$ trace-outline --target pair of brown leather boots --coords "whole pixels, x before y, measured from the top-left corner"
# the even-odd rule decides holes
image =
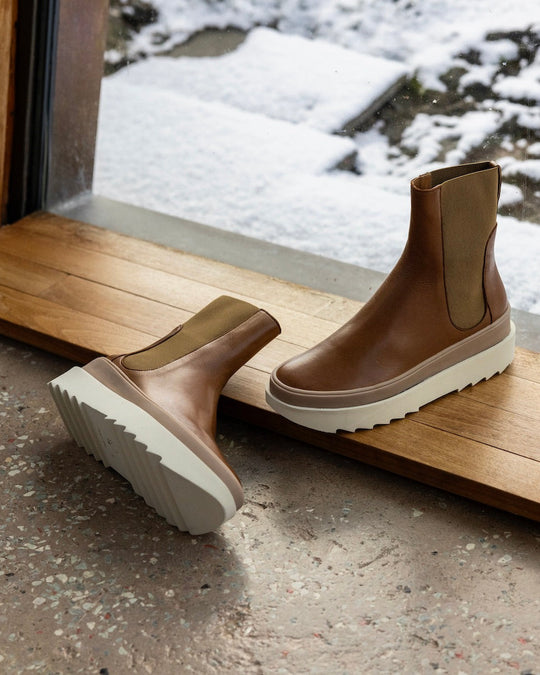
[[[268,403],[279,413],[298,424],[328,432],[366,428],[392,421],[447,393],[461,389],[504,370],[513,358],[515,329],[510,319],[510,310],[494,258],[497,202],[500,190],[500,168],[492,162],[486,162],[446,168],[419,176],[411,184],[412,207],[408,242],[397,265],[370,301],[351,319],[321,343],[273,370],[267,393]],[[215,441],[217,401],[229,377],[281,331],[278,322],[264,310],[230,297],[220,297],[164,338],[139,352],[107,358],[97,358],[83,368],[75,367],[50,383],[51,392],[68,430],[79,445],[129,480],[137,493],[171,523],[196,535],[211,531],[233,516],[244,500],[241,482],[223,457]]]

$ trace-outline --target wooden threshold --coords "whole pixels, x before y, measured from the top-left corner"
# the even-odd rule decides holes
[[[263,395],[270,371],[283,360],[310,347],[338,327],[361,307],[357,302],[147,242],[54,215],[40,212],[0,230],[0,332],[83,363],[97,355],[127,352],[146,345],[189,317],[220,294],[227,294],[250,301],[274,314],[282,326],[282,335],[267,346],[229,381],[220,404],[224,412],[314,445],[540,522],[540,354],[517,348],[514,362],[504,374],[432,403],[404,419],[372,430],[353,433],[327,434],[303,428],[281,418],[266,405]]]

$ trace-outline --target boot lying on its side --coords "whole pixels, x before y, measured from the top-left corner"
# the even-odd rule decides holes
[[[143,498],[171,523],[194,534],[209,532],[233,516],[243,502],[243,491],[239,479],[225,460],[215,443],[216,411],[219,395],[230,376],[280,332],[279,325],[268,313],[246,302],[223,296],[213,302],[161,340],[140,351],[110,358],[98,357],[83,368],[75,367],[50,383],[51,393],[69,431],[77,443],[107,466],[111,466],[126,478]]]
[[[300,425],[328,432],[368,428],[400,418],[439,397],[478,382],[504,370],[513,359],[515,329],[510,319],[510,310],[494,257],[497,206],[500,189],[500,167],[490,161],[435,170],[418,177],[411,184],[412,209],[408,241],[400,260],[377,292],[359,312],[332,335],[308,351],[289,360],[274,370],[267,393],[268,403],[279,413]]]

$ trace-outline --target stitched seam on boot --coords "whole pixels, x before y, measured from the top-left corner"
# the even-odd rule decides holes
[[[489,313],[491,322],[497,320],[509,307],[505,289],[496,264],[494,250],[494,246],[498,223],[496,223],[487,239],[484,254],[483,277],[483,290],[487,310]],[[492,248],[493,278],[487,279],[487,264],[488,250],[493,238]],[[491,299],[488,296],[487,283],[493,284],[490,291]],[[502,295],[497,299],[497,285],[499,286],[498,292]],[[501,306],[504,302],[504,307],[501,312]]]

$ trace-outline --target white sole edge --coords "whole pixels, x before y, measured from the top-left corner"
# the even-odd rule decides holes
[[[282,402],[267,389],[266,400],[273,409],[284,417],[300,425],[320,431],[332,433],[341,430],[353,432],[360,429],[371,429],[376,425],[387,424],[393,420],[403,418],[409,413],[416,412],[424,405],[454,391],[459,391],[503,371],[513,361],[515,345],[515,326],[512,321],[510,333],[504,340],[489,348],[432,376],[412,387],[390,398],[359,406],[340,408],[316,408],[300,407]]]
[[[183,443],[147,412],[117,394],[81,368],[75,367],[49,383],[52,397],[69,432],[77,444],[105,465],[113,468],[130,482],[136,492],[152,507],[171,524],[194,535],[213,531],[236,513],[236,506],[233,496],[223,481]]]

